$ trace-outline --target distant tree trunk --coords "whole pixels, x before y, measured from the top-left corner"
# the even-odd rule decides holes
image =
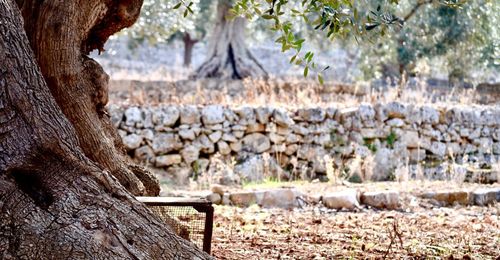
[[[220,78],[225,79],[229,78],[236,79],[241,79],[247,77],[267,77],[267,73],[264,69],[251,53],[248,49],[245,43],[245,30],[246,18],[238,17],[233,20],[228,20],[227,16],[231,7],[227,0],[219,0],[217,10],[217,21],[210,40],[206,61],[198,68],[193,76],[196,78]]]
[[[184,47],[184,67],[189,67],[191,66],[192,58],[192,53],[194,46],[198,41],[197,39],[192,39],[190,34],[186,32],[183,37]]]
[[[104,44],[108,37],[120,30],[133,24],[139,16],[143,0],[112,1],[108,0],[71,1],[53,0],[49,1],[25,0],[17,2],[24,18],[24,27],[34,53],[46,81],[60,108],[76,130],[80,145],[86,156],[111,173],[120,181],[123,186],[135,195],[158,195],[160,190],[158,180],[144,168],[131,164],[116,129],[112,125],[109,117],[104,108],[108,101],[108,76],[97,62],[87,56],[91,51],[97,49],[102,52]]]
[[[196,248],[193,244],[175,235],[172,230],[135,199],[105,170],[86,157],[80,148],[78,135],[57,104],[45,82],[23,29],[20,12],[11,0],[0,0],[0,259],[205,259],[210,257]],[[47,17],[55,28],[46,27],[46,31],[61,29],[57,19],[52,20]],[[91,1],[82,1],[77,7],[83,8]],[[63,61],[60,55],[53,59]],[[68,73],[72,71],[60,68]],[[74,1],[60,0],[67,3]]]

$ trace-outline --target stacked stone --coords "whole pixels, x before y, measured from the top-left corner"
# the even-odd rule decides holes
[[[455,159],[473,155],[482,161],[500,156],[500,107],[462,107],[438,108],[426,105],[422,106],[392,102],[387,104],[362,104],[355,107],[338,109],[333,107],[325,108],[307,108],[291,110],[271,107],[249,107],[231,108],[218,105],[197,106],[185,105],[174,105],[155,107],[126,107],[110,106],[109,110],[114,124],[118,129],[127,150],[134,159],[159,168],[178,167],[191,169],[194,164],[207,166],[207,162],[200,163],[200,160],[206,160],[217,154],[224,156],[242,156],[247,159],[241,161],[235,168],[245,178],[253,180],[252,174],[257,174],[263,154],[270,154],[273,161],[273,167],[282,174],[282,169],[292,165],[296,168],[307,168],[314,176],[326,175],[325,158],[331,158],[335,164],[344,158],[360,156],[362,159],[372,154],[380,167],[376,172],[383,172],[394,163],[403,162],[416,163],[428,159],[442,160],[451,157]],[[374,176],[374,180],[387,178],[385,173],[380,176]]]

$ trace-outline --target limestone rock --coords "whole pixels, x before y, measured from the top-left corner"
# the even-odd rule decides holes
[[[222,196],[224,195],[224,186],[216,184],[213,184],[211,187],[211,191],[214,193],[216,193]]]
[[[472,201],[473,201],[475,205],[484,206],[488,205],[493,204],[499,200],[496,199],[500,197],[500,188],[482,188],[484,189],[479,189],[472,192],[471,197],[472,195]]]
[[[155,166],[158,167],[163,167],[181,163],[182,160],[181,155],[177,154],[171,154],[173,155],[168,155],[160,156],[156,157],[155,162]]]
[[[400,140],[407,148],[417,148],[420,146],[419,143],[419,135],[417,131],[406,131],[401,135]]]
[[[301,145],[297,151],[297,156],[299,159],[303,159],[308,161],[312,161],[316,158],[322,158],[327,154],[326,150],[322,147],[318,146],[305,145]]]
[[[372,181],[385,181],[389,180],[391,174],[396,165],[394,164],[396,163],[393,157],[394,156],[391,150],[390,150],[386,148],[382,148],[377,150],[375,154],[375,158],[374,160],[375,166],[374,166],[371,178]]]
[[[224,109],[222,106],[218,105],[211,105],[204,107],[202,110],[202,120],[205,125],[210,125],[222,123],[225,120]]]
[[[256,116],[253,108],[249,107],[243,107],[236,110],[235,109],[236,115],[237,113],[240,119],[240,120],[244,120],[247,124],[255,124],[256,122]]]
[[[359,115],[362,121],[370,121],[374,119],[376,113],[373,107],[369,104],[361,104],[359,108]]]
[[[262,124],[255,123],[247,125],[246,131],[244,132],[249,133],[254,133],[258,132],[262,133],[265,132],[266,126],[267,125]]]
[[[321,108],[310,108],[306,109],[300,109],[297,111],[298,115],[298,117],[305,121],[315,123],[321,122],[325,120],[326,116],[326,111]]]
[[[184,161],[189,165],[195,161],[198,160],[199,156],[199,148],[195,146],[191,145],[188,145],[183,148],[181,152],[181,155]]]
[[[136,134],[132,134],[125,136],[122,140],[124,145],[127,150],[133,150],[139,147],[140,147],[141,144],[143,140],[143,137]]]
[[[389,118],[405,118],[407,113],[406,106],[398,102],[390,102],[385,106],[385,110]]]
[[[143,146],[138,148],[134,151],[134,158],[139,160],[140,161],[151,161],[154,157],[155,156],[154,152],[150,146],[146,145]]]
[[[438,111],[434,108],[427,106],[425,106],[421,108],[421,110],[422,122],[425,123],[429,124],[434,125],[439,123],[440,115],[439,111]]]
[[[282,126],[289,127],[294,124],[294,122],[288,114],[288,113],[286,110],[276,109],[273,114],[274,122],[279,125]]]
[[[260,133],[254,133],[244,137],[242,140],[242,143],[246,151],[254,153],[262,153],[270,149],[271,146],[270,139],[266,136]]]
[[[200,151],[207,154],[211,154],[215,152],[215,147],[213,142],[204,134],[203,134],[199,136],[198,137],[193,143],[195,145],[199,147]]]
[[[269,121],[271,114],[272,116],[273,111],[271,108],[265,107],[260,107],[255,109],[255,112],[257,120],[262,124],[267,124]]]
[[[232,193],[228,196],[233,205],[234,205],[242,207],[247,207],[251,205],[256,204],[262,200],[263,194],[262,192],[244,191],[242,192],[238,192]]]
[[[444,157],[446,154],[446,144],[439,142],[432,142],[430,149],[431,152],[436,155],[440,157]]]
[[[183,145],[178,135],[162,133],[159,133],[153,140],[152,148],[156,155],[157,154],[162,154],[167,153],[181,149]]]
[[[217,143],[217,147],[219,152],[223,155],[227,155],[231,153],[231,147],[224,141],[220,141],[218,142]]]
[[[322,198],[322,202],[325,206],[325,207],[333,209],[348,209],[353,210],[351,209],[359,208],[358,194],[357,190],[351,189],[342,191],[334,192],[333,192],[323,196]]]
[[[265,191],[261,200],[258,204],[264,208],[285,208],[290,209],[298,206],[299,200],[303,195],[298,191],[294,189],[283,188],[270,190]]]
[[[191,106],[187,105],[189,106],[183,106],[180,110],[180,123],[189,125],[192,124],[200,123],[200,113],[196,107],[195,106]]]
[[[174,106],[167,106],[169,107],[164,107],[162,110],[163,114],[162,115],[161,123],[163,126],[167,126],[169,127],[175,125],[180,116],[180,113],[178,108]]]
[[[214,143],[216,143],[221,139],[222,135],[222,132],[220,131],[216,131],[212,133],[207,137]]]
[[[361,203],[376,208],[397,209],[400,207],[399,198],[399,192],[395,191],[383,191],[379,192],[364,192],[361,196]]]
[[[231,150],[236,153],[241,151],[243,147],[242,143],[240,142],[242,141],[240,141],[236,142],[230,143]]]
[[[269,133],[268,138],[269,136],[270,141],[275,144],[280,144],[284,142],[286,138],[285,137],[275,133]]]
[[[230,133],[224,133],[221,138],[224,142],[225,141],[233,143],[238,141],[234,135]]]
[[[195,140],[196,136],[194,130],[192,129],[181,129],[183,130],[179,130],[178,135],[184,140]]]
[[[422,195],[423,198],[431,199],[437,202],[441,205],[446,206],[450,206],[455,204],[468,205],[469,203],[469,193],[465,191],[439,191],[435,192],[430,192]]]
[[[133,126],[137,123],[141,123],[143,119],[141,110],[137,107],[131,107],[127,109],[126,109],[124,115],[125,113],[125,125],[129,126]]]
[[[205,197],[206,199],[214,204],[218,204],[217,205],[221,204],[222,200],[222,196],[220,194],[216,193],[211,193]]]

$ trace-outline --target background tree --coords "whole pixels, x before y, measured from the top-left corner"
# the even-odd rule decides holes
[[[245,40],[245,32],[247,19],[243,17],[237,17],[233,19],[230,15],[230,11],[232,7],[232,1],[228,0],[218,0],[216,22],[210,37],[206,60],[196,71],[193,76],[196,78],[219,78],[224,79],[228,78],[237,79],[241,79],[247,77],[267,77],[267,73],[262,66],[247,48]]]
[[[403,79],[405,75],[414,76],[418,73],[424,75],[432,72],[424,70],[434,70],[432,74],[444,74],[451,83],[462,82],[473,76],[473,71],[482,71],[484,76],[489,71],[497,69],[500,64],[495,64],[494,59],[498,57],[499,45],[498,40],[499,36],[498,23],[500,19],[500,11],[498,5],[494,5],[492,1],[469,1],[457,8],[435,0],[427,1],[402,1],[397,5],[387,5],[376,14],[394,13],[402,23],[402,27],[384,28],[384,37],[369,37],[362,41],[357,41],[351,36],[343,41],[344,46],[358,48],[360,52],[360,66],[365,78]],[[373,9],[375,13],[378,6],[384,6],[385,1],[372,1],[368,4],[358,7],[361,13],[369,13]],[[383,29],[375,28],[379,34]]]
[[[197,0],[188,3],[189,9],[182,11],[176,10],[183,7],[181,2],[176,6],[176,2],[168,0],[145,0],[138,22],[128,29],[124,30],[124,34],[129,37],[129,46],[132,48],[138,48],[142,43],[146,42],[150,45],[157,45],[165,42],[169,43],[176,40],[181,40],[184,45],[184,52],[183,65],[188,68],[191,64],[192,56],[194,45],[203,39],[213,24],[216,2],[209,0]]]

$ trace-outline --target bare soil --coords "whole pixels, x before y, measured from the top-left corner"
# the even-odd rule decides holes
[[[412,210],[392,211],[379,211],[371,209],[362,209],[357,212],[345,212],[325,209],[314,206],[302,209],[296,209],[292,211],[279,209],[262,209],[256,206],[244,209],[225,206],[216,206],[215,225],[212,247],[214,256],[219,259],[500,259],[500,204],[487,207],[461,207],[437,208],[423,202]]]

